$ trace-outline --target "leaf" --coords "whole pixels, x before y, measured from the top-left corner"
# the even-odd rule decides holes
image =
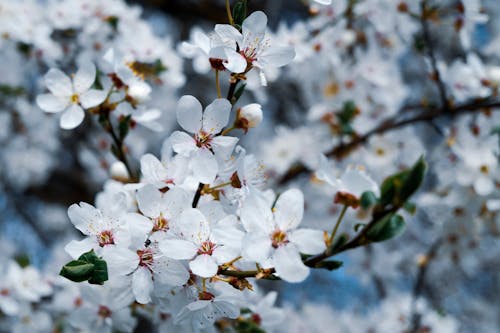
[[[131,115],[127,115],[127,116],[122,117],[119,122],[119,139],[123,141],[127,135],[129,131],[130,125],[130,120],[132,116]]]
[[[242,25],[247,16],[247,0],[240,0],[234,5],[232,15],[234,24],[238,30],[241,30]]]
[[[425,160],[421,156],[410,170],[405,180],[401,190],[400,198],[401,202],[406,202],[410,197],[412,195],[416,192],[422,183],[427,167]]]
[[[234,94],[232,104],[234,104],[239,100],[243,93],[246,87],[246,83],[242,83],[244,84],[240,85]]]
[[[409,214],[414,215],[416,211],[416,205],[414,203],[406,201],[403,207]]]
[[[92,274],[94,270],[94,265],[85,261],[81,260],[74,260],[64,265],[59,274],[64,277],[72,281],[77,282],[82,282],[87,280],[92,277]]]
[[[105,283],[104,282],[108,280],[107,264],[104,260],[100,259],[97,259],[94,263],[94,270],[92,276],[88,281],[91,284],[97,284],[101,285]]]
[[[333,260],[330,260],[326,261],[322,261],[316,264],[315,267],[317,268],[328,269],[326,270],[332,271],[340,268],[341,266],[342,268],[343,262],[341,261]]]
[[[367,209],[374,205],[378,202],[378,199],[374,192],[370,191],[367,191],[362,193],[360,200],[361,207],[364,209]]]
[[[393,238],[397,236],[403,232],[405,228],[405,223],[404,218],[400,215],[392,214],[388,214],[380,220],[372,227],[368,230],[366,235],[368,239],[374,242],[379,242],[387,240]]]

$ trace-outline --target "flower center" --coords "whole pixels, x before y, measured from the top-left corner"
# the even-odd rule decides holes
[[[487,165],[484,165],[480,166],[480,172],[486,175],[488,175],[489,171],[489,167]]]
[[[167,231],[169,228],[169,224],[167,219],[162,215],[160,215],[160,216],[154,219],[153,220],[153,232],[160,231]]]
[[[139,266],[146,267],[149,269],[153,262],[154,261],[153,254],[152,250],[147,248],[148,249],[141,250],[137,250],[137,254],[139,257]]]
[[[98,315],[103,318],[107,318],[111,317],[112,313],[112,312],[108,307],[101,305],[100,304],[98,311]]]
[[[287,240],[287,236],[285,232],[281,230],[278,229],[274,231],[271,236],[272,244],[273,248],[277,248],[282,245],[284,245],[290,241]]]
[[[196,145],[201,148],[202,147],[204,147],[208,149],[211,149],[211,144],[212,138],[210,134],[203,131],[200,131],[199,133],[195,135],[195,137]]]
[[[105,247],[103,246],[108,245],[115,244],[114,239],[112,231],[108,230],[104,230],[106,231],[102,231],[97,237],[98,243],[100,247]]]
[[[199,300],[204,300],[206,301],[213,300],[215,297],[212,293],[205,291],[201,292],[198,294]]]
[[[71,103],[76,104],[80,103],[79,102],[79,98],[78,94],[74,94],[70,97]]]
[[[206,241],[204,242],[203,242],[197,252],[199,255],[204,254],[212,255],[215,248],[216,248],[216,244],[211,242],[212,241]]]

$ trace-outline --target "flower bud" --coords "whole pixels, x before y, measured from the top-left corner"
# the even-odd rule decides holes
[[[244,129],[245,133],[247,132],[249,128],[253,128],[259,125],[263,118],[262,108],[260,104],[254,103],[245,106],[239,109],[237,113],[237,118],[235,123],[235,127],[238,128]]]
[[[112,178],[118,181],[125,182],[129,181],[130,177],[128,173],[127,169],[124,163],[120,161],[116,161],[111,165],[110,170],[110,174]]]

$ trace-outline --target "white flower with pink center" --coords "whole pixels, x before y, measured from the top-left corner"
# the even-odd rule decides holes
[[[192,272],[200,277],[207,278],[215,276],[218,270],[218,265],[230,261],[240,255],[240,246],[244,233],[238,229],[236,217],[229,215],[211,226],[204,214],[198,209],[191,208],[183,212],[175,222],[173,229],[174,237],[162,241],[159,246],[162,252],[167,256],[174,259],[183,260],[189,260],[189,266]]]
[[[208,184],[214,181],[218,171],[218,160],[223,161],[227,160],[232,152],[238,140],[237,138],[233,137],[219,135],[223,128],[227,125],[231,109],[231,105],[227,99],[217,99],[207,106],[204,112],[200,103],[195,97],[188,95],[184,95],[179,101],[177,108],[177,118],[178,122],[183,129],[192,135],[179,131],[174,132],[170,137],[170,141],[174,151],[180,154],[191,158],[190,165],[195,177],[204,184]]]
[[[304,201],[302,192],[296,189],[292,189],[285,192],[278,198],[274,207],[272,209],[272,202],[263,196],[262,192],[253,191],[243,204],[241,211],[241,221],[247,232],[243,242],[243,247],[242,251],[243,257],[261,264],[265,267],[274,267],[278,276],[289,282],[301,282],[309,275],[309,268],[302,263],[300,253],[313,255],[320,253],[326,249],[323,231],[303,228],[297,229],[303,217]]]
[[[261,10],[253,13],[244,20],[241,33],[231,25],[225,24],[219,24],[215,26],[215,31],[226,44],[234,44],[237,48],[241,56],[247,63],[247,70],[255,67],[260,70],[262,85],[266,85],[267,83],[262,71],[267,67],[281,67],[290,63],[295,58],[295,52],[293,47],[287,46],[271,46],[270,40],[266,38],[267,16]]]

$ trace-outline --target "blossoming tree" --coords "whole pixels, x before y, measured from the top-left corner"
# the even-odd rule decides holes
[[[57,0],[45,2],[0,0],[0,57],[5,65],[0,78],[1,203],[5,208],[5,237],[1,239],[0,331],[13,332],[380,332],[489,332],[498,327],[498,300],[489,296],[499,291],[497,236],[500,227],[499,110],[498,25],[493,19],[500,9],[487,1],[404,1],[378,0],[304,1],[291,7],[298,18],[272,32],[264,8],[245,0],[213,2],[209,8],[222,18],[209,28],[192,26],[188,42],[178,36],[174,27],[186,24],[168,16],[156,16],[119,0]],[[332,297],[348,286],[347,281],[357,284],[347,303],[342,310]],[[189,4],[173,1],[171,6],[190,15],[211,15],[207,10],[189,11]],[[266,6],[274,21],[284,1],[274,1]],[[309,293],[307,304],[296,295],[303,295],[297,284]],[[41,242],[34,254],[29,234]],[[363,316],[353,309],[364,306]],[[155,8],[169,13],[169,6]],[[471,280],[478,290],[468,287]]]

